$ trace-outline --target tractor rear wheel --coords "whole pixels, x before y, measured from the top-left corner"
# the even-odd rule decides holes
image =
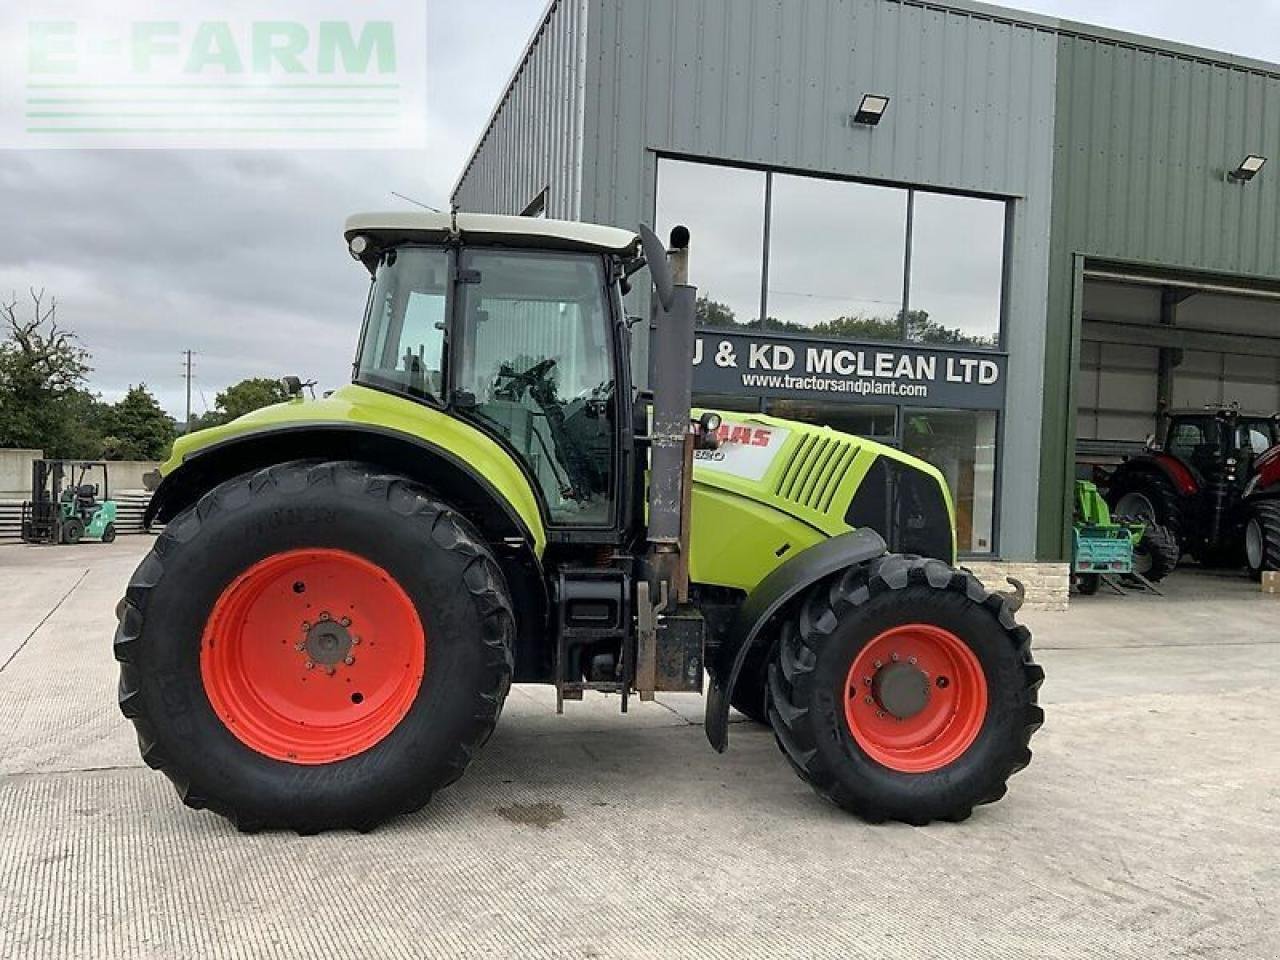
[[[1148,524],[1139,543],[1134,547],[1133,569],[1151,582],[1159,582],[1175,570],[1181,558],[1181,547],[1175,535],[1169,530],[1154,524]]]
[[[934,820],[964,820],[975,806],[996,801],[1005,794],[1007,778],[1030,762],[1029,739],[1044,719],[1036,697],[1044,672],[1031,660],[1029,632],[1016,624],[1004,597],[987,591],[974,577],[938,561],[892,555],[858,567],[814,589],[783,629],[776,660],[770,669],[769,711],[777,742],[792,766],[818,793],[844,809],[873,822],[897,820],[920,826]]]
[[[1272,499],[1257,502],[1252,507],[1245,531],[1245,549],[1250,575],[1256,580],[1261,580],[1263,572],[1280,570],[1280,500]]]
[[[390,817],[422,807],[434,792],[457,779],[494,728],[511,681],[514,626],[511,600],[502,572],[470,523],[415,484],[360,464],[292,462],[227,481],[171,522],[135,574],[118,609],[115,655],[120,662],[119,706],[136,727],[143,760],[172,779],[186,805],[220,812],[244,831],[283,827],[307,834],[334,828],[370,829]]]
[[[1167,528],[1177,537],[1183,533],[1184,524],[1182,499],[1171,482],[1162,475],[1147,471],[1126,470],[1122,467],[1113,477],[1107,498],[1114,520],[1131,519]]]

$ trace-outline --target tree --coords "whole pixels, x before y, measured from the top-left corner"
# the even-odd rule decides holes
[[[701,296],[696,299],[695,312],[695,318],[697,326],[721,328],[736,328],[743,326],[736,321],[734,311],[726,304],[713,300],[706,296]]]
[[[289,397],[282,383],[278,380],[267,378],[249,378],[236,383],[217,395],[215,405],[219,424],[229,422],[255,410],[286,401]],[[207,413],[204,419],[210,418]]]
[[[103,441],[103,456],[108,459],[137,460],[154,460],[166,457],[176,436],[176,428],[173,420],[160,406],[144,383],[131,387],[120,401],[108,409],[105,425],[108,435]]]
[[[0,318],[5,323],[4,340],[0,345],[0,447],[43,449],[48,457],[77,458],[97,456],[97,441],[92,414],[94,399],[82,389],[90,369],[88,353],[79,343],[74,333],[59,324],[57,300],[31,288],[31,308],[24,317],[16,294],[0,304]]]

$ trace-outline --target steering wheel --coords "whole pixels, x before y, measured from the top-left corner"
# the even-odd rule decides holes
[[[495,393],[509,400],[518,400],[525,391],[546,380],[548,374],[557,364],[557,358],[546,358],[521,373],[514,373],[509,365],[503,364],[499,370],[499,377],[508,381],[503,386],[495,386]]]

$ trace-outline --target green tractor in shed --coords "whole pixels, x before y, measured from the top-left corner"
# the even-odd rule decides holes
[[[456,781],[493,731],[512,681],[554,684],[560,708],[592,690],[645,701],[664,691],[699,691],[710,676],[704,729],[716,751],[728,746],[730,703],[770,726],[787,761],[820,795],[871,821],[959,820],[1004,794],[1008,777],[1030,762],[1029,738],[1043,721],[1036,694],[1043,677],[1010,602],[955,566],[952,502],[939,472],[892,449],[830,430],[763,416],[690,412],[695,290],[687,283],[688,231],[675,230],[669,250],[650,233],[546,220],[459,214],[364,215],[348,221],[346,242],[373,280],[351,384],[318,401],[294,399],[178,441],[146,518],[167,525],[118,606],[119,707],[135,724],[144,761],[171,777],[186,804],[223,813],[243,830],[371,828]],[[631,327],[621,300],[645,265],[653,285],[649,392],[631,383]]]

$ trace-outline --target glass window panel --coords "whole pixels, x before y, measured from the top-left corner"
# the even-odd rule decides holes
[[[914,205],[908,339],[921,342],[956,343],[984,347],[998,347],[1004,253],[1006,203],[999,201],[916,192]]]
[[[553,523],[601,526],[611,520],[616,412],[606,280],[600,257],[477,250],[463,252],[461,267],[479,272],[479,281],[464,285],[460,334],[463,344],[456,386],[476,398],[471,414],[502,435],[539,481]]]
[[[690,274],[699,291],[698,323],[711,326],[756,326],[759,320],[762,267],[766,175],[762,172],[664,159],[659,162],[657,205],[657,235],[665,241],[674,226],[684,224],[691,232]]]
[[[772,415],[801,422],[827,426],[845,433],[891,444],[896,443],[896,408],[891,406],[884,407],[868,406],[852,403],[827,403],[805,400],[774,400],[769,403],[768,412]]]
[[[360,351],[356,379],[360,382],[419,398],[440,399],[443,362],[444,328],[448,282],[448,255],[441,249],[405,248],[389,255],[378,269]]]
[[[958,549],[963,554],[987,554],[993,551],[995,473],[996,455],[996,413],[991,411],[904,411],[903,450],[939,468],[945,478],[955,503]]]
[[[907,192],[899,189],[779,174],[773,180],[767,325],[774,329],[867,340],[901,340],[900,316],[903,299]]]

